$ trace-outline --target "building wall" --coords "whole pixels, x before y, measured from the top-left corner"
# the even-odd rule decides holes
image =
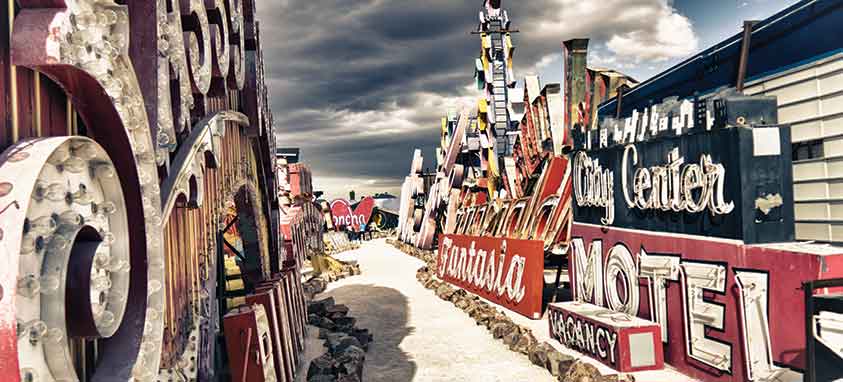
[[[753,81],[745,88],[746,94],[776,95],[779,107],[779,123],[791,124],[794,149],[794,179],[796,234],[797,239],[839,243],[843,243],[843,52],[832,56],[811,62],[787,71]]]

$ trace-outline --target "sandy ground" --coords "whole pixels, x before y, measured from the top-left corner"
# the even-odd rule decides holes
[[[421,261],[404,254],[388,245],[382,239],[364,244],[361,249],[341,254],[338,258],[356,259],[361,267],[362,275],[348,278],[330,284],[327,290],[316,298],[333,296],[337,302],[349,306],[351,315],[357,318],[358,327],[371,329],[375,341],[370,345],[364,370],[364,381],[371,382],[436,381],[554,381],[553,377],[544,369],[531,364],[526,357],[512,352],[501,342],[493,339],[484,327],[476,325],[470,317],[450,303],[439,299],[433,292],[422,287],[415,278],[416,270],[425,264]],[[321,341],[316,337],[319,329],[312,327],[306,355],[298,376],[298,381],[305,381],[309,361],[325,352]]]

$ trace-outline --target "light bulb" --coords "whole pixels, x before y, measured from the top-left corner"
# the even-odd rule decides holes
[[[97,321],[100,325],[105,327],[109,327],[114,324],[115,320],[115,316],[114,315],[111,311],[106,310],[105,309],[97,319]]]
[[[160,315],[159,311],[153,308],[147,308],[146,313],[146,320],[149,322],[156,321],[160,319]]]
[[[62,145],[52,153],[47,162],[51,164],[56,166],[60,165],[67,160],[70,156],[70,151],[67,145]]]
[[[91,288],[98,291],[106,291],[110,289],[112,285],[111,278],[107,275],[97,275],[91,279]]]
[[[71,156],[60,165],[63,170],[75,174],[80,174],[88,168],[88,162],[85,160],[77,156]]]
[[[153,279],[154,280],[149,280],[148,285],[148,295],[151,295],[161,290],[162,286],[161,282]]]
[[[99,232],[100,236],[101,236],[102,240],[101,244],[107,246],[112,246],[114,243],[116,239],[114,234],[110,232],[103,229],[102,228]]]
[[[43,216],[29,221],[29,228],[30,232],[43,235],[49,235],[55,232],[57,228],[57,223],[55,219],[52,215],[47,216]]]
[[[103,269],[107,267],[111,260],[111,256],[109,252],[104,251],[100,251],[95,253],[94,259],[94,263],[95,267]]]
[[[97,178],[103,178],[107,179],[114,178],[116,174],[114,167],[110,164],[104,163],[96,166],[94,171]]]
[[[78,190],[71,194],[72,202],[82,205],[88,205],[92,203],[94,198],[93,193],[88,191],[87,186],[80,184]]]
[[[73,155],[74,155],[84,160],[91,160],[96,158],[98,153],[94,145],[88,142],[82,142],[84,143],[76,144],[72,149]]]
[[[117,207],[113,202],[107,201],[95,205],[92,209],[96,211],[97,216],[104,219],[109,216],[113,215],[116,211]]]
[[[37,382],[38,380],[38,375],[34,369],[32,368],[21,368],[20,371],[20,378],[21,382]]]
[[[40,293],[40,282],[35,275],[30,274],[18,279],[17,284],[17,292],[18,294],[28,298],[33,298]]]
[[[65,225],[69,226],[74,227],[78,226],[82,224],[84,220],[82,215],[77,212],[72,210],[68,210],[59,215],[58,220],[60,225]]]
[[[38,239],[41,238],[33,233],[28,233],[23,236],[21,242],[21,255],[27,255],[35,253],[38,247]]]
[[[48,329],[47,324],[40,320],[34,320],[24,324],[25,329],[25,333],[29,339],[31,344],[35,345],[37,343],[47,334]]]

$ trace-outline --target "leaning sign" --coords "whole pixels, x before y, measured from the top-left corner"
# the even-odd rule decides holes
[[[672,101],[643,110],[623,120],[603,118],[600,129],[577,134],[573,170],[575,222],[568,254],[575,300],[657,322],[664,345],[664,360],[683,373],[700,380],[726,382],[775,379],[788,369],[804,370],[805,322],[802,281],[843,276],[843,251],[816,245],[771,243],[792,241],[794,220],[789,127],[775,124],[775,101],[767,97],[719,96],[703,101]]]
[[[541,318],[543,279],[543,245],[542,241],[442,234],[439,239],[440,243],[437,253],[437,275],[448,282],[532,319]]]

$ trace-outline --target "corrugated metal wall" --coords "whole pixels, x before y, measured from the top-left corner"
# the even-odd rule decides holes
[[[794,179],[796,234],[798,240],[813,240],[826,242],[843,243],[843,53],[800,66],[793,69],[751,82],[746,89],[746,94],[757,94],[772,95],[778,98],[780,122],[792,125],[792,137],[794,145]]]

